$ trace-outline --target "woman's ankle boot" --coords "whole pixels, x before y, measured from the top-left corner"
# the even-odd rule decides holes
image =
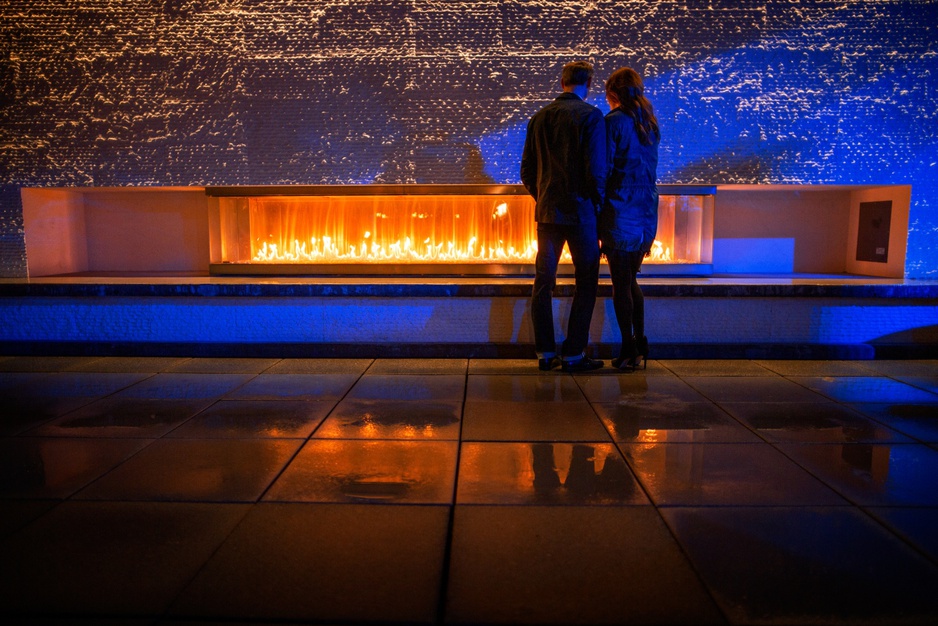
[[[630,371],[635,369],[634,360],[638,355],[636,341],[633,336],[623,340],[620,351],[620,356],[611,362],[612,366],[623,371]]]

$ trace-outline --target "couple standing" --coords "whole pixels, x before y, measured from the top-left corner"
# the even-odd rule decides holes
[[[644,300],[636,276],[653,243],[657,229],[658,194],[656,184],[659,130],[650,102],[644,97],[641,77],[631,68],[616,69],[605,83],[605,94],[611,111],[604,117],[599,109],[585,102],[593,74],[592,64],[581,60],[564,65],[560,82],[563,93],[533,116],[528,124],[520,172],[523,184],[536,201],[537,242],[538,246],[532,300],[532,318],[540,370],[550,370],[559,366],[569,373],[603,368],[603,362],[586,356],[589,329],[596,298],[601,253],[606,256],[612,280],[614,308],[622,339],[619,357],[612,360],[613,367],[630,371],[643,364],[649,353],[644,330]],[[552,299],[560,255],[565,243],[569,246],[575,270],[575,289],[566,338],[558,355],[554,334]]]

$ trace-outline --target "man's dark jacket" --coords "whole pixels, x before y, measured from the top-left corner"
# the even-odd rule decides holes
[[[571,224],[595,224],[598,210],[602,206],[607,167],[604,117],[599,109],[587,103],[574,93],[563,93],[533,116],[528,124],[521,164],[521,180],[536,202],[535,220],[540,223]]]

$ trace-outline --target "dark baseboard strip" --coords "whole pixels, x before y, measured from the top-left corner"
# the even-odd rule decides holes
[[[4,342],[0,343],[0,355],[14,356],[96,356],[254,358],[536,358],[532,344],[498,344],[418,343],[402,344],[212,343],[184,342],[172,343],[120,342]],[[932,344],[651,344],[652,359],[695,359],[838,360],[904,359],[937,358],[938,345]],[[618,344],[599,344],[591,346],[591,356],[607,359],[617,355]]]

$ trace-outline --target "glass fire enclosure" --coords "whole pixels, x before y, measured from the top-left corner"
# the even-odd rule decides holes
[[[531,274],[537,249],[533,200],[521,185],[354,185],[348,186],[209,187],[206,191],[210,199],[211,272],[220,274]],[[708,274],[711,268],[713,200],[716,188],[703,186],[660,185],[658,235],[643,273]],[[569,256],[565,254],[560,273],[571,272]]]

